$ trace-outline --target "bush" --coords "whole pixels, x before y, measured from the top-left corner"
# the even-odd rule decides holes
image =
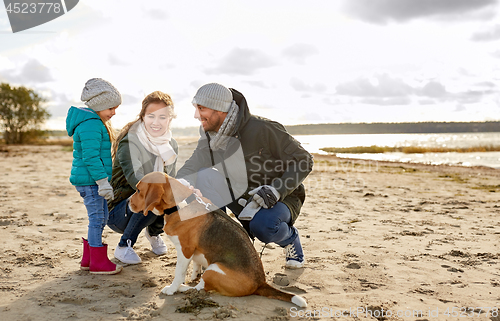
[[[39,127],[50,117],[50,113],[40,105],[46,101],[31,89],[22,86],[18,87],[12,87],[6,83],[0,83],[0,125],[3,130],[3,138],[6,144],[21,144],[36,140],[42,137],[44,132]]]

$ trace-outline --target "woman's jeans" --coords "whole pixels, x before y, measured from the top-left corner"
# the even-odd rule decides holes
[[[151,236],[157,236],[163,231],[164,221],[163,216],[158,216],[149,211],[147,216],[144,216],[143,213],[135,213],[131,211],[128,205],[128,199],[125,199],[116,205],[109,214],[109,218],[107,224],[109,228],[118,233],[123,234],[118,245],[121,247],[127,247],[127,240],[131,239],[131,247],[135,244],[140,233],[144,228],[148,227],[148,231]]]
[[[103,197],[98,194],[98,185],[90,185],[88,186],[75,186],[76,190],[81,194],[79,195],[83,198],[83,202],[87,210],[89,220],[88,231],[88,242],[91,247],[102,247],[102,233],[108,219],[108,210],[107,201]]]
[[[282,202],[278,202],[275,206],[269,209],[261,208],[255,215],[249,224],[250,233],[264,243],[275,243],[283,247],[293,242],[298,235],[297,229],[289,225],[291,221],[291,213],[287,206]],[[229,203],[227,200],[229,193],[225,179],[221,173],[216,170],[210,170],[204,169],[198,172],[197,179],[196,188],[200,190],[204,197],[208,198],[218,207],[222,209]]]

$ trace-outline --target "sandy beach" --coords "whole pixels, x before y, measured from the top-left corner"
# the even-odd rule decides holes
[[[262,259],[268,282],[276,287],[301,294],[310,305],[303,311],[288,303],[256,296],[237,298],[225,297],[216,293],[166,296],[159,291],[173,280],[176,258],[175,248],[164,235],[164,240],[169,246],[169,254],[159,257],[152,253],[145,237],[141,235],[135,248],[143,260],[142,264],[125,266],[121,274],[110,276],[94,276],[78,269],[82,250],[81,238],[86,236],[88,219],[82,200],[68,180],[73,153],[58,146],[49,146],[3,146],[0,151],[0,320],[205,320],[222,319],[253,320],[330,320],[335,318],[349,320],[456,320],[460,317],[476,320],[500,320],[500,171],[484,167],[461,167],[362,161],[315,155],[315,168],[305,182],[307,198],[296,225],[300,232],[307,263],[303,270],[284,270],[284,255],[281,247],[270,245],[263,251]],[[103,235],[110,258],[121,236],[106,228]],[[183,163],[195,145],[187,140],[180,140],[179,163]],[[215,306],[196,309],[196,298],[199,306],[203,299]],[[195,306],[187,313],[180,312],[187,303]],[[256,240],[255,246],[259,253],[264,245]]]

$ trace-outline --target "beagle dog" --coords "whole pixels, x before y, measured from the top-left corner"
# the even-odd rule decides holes
[[[303,308],[307,306],[306,300],[300,296],[284,292],[274,288],[267,284],[262,263],[245,230],[225,213],[211,204],[207,198],[194,197],[192,190],[166,174],[161,172],[153,172],[144,176],[142,180],[138,183],[136,192],[131,196],[129,204],[131,211],[138,213],[151,211],[157,215],[164,215],[165,222],[164,229],[166,234],[174,244],[177,252],[177,260],[174,279],[171,285],[163,288],[162,293],[173,295],[176,291],[183,292],[193,288],[197,290],[216,291],[225,296],[236,296],[259,295],[292,303]],[[188,264],[193,261],[193,272],[191,276],[191,281],[195,280],[204,268],[205,270],[196,286],[192,287],[182,284],[185,280]],[[177,205],[187,199],[189,204],[181,208]]]

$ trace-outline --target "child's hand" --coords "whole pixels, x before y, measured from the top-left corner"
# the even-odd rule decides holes
[[[108,201],[113,200],[114,198],[114,194],[112,186],[109,183],[107,178],[102,179],[95,182],[99,185],[98,193],[99,195],[103,197]]]

